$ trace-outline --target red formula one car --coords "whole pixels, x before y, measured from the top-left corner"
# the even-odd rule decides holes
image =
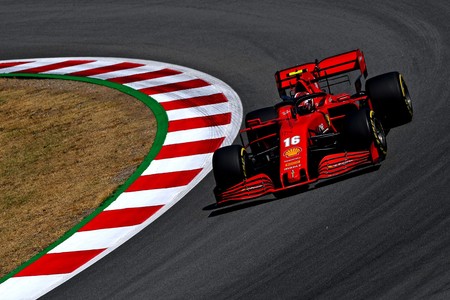
[[[361,80],[367,78],[367,70],[363,54],[360,49],[278,71],[275,76],[278,91],[282,101],[274,106],[262,108],[248,113],[245,118],[245,128],[240,133],[242,145],[232,145],[217,149],[213,156],[213,168],[216,185],[214,192],[218,204],[230,201],[252,199],[272,192],[275,196],[281,196],[299,187],[303,188],[320,180],[342,175],[362,167],[377,165],[385,158],[387,149],[386,136],[390,129],[411,122],[413,114],[412,102],[403,76],[397,72],[387,73],[368,79],[363,90]],[[352,92],[345,91],[351,87]],[[354,87],[350,84],[354,79]]]

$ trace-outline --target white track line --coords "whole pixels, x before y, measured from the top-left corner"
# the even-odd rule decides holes
[[[113,228],[76,232],[71,238],[65,241],[47,253],[60,253],[74,251],[79,251],[97,249],[105,249],[110,247],[114,245],[124,237],[125,237],[137,227],[135,226],[129,226],[125,227]]]
[[[172,75],[154,79],[151,79],[134,82],[127,84],[125,84],[129,87],[137,90],[159,86],[167,84],[184,82],[187,81],[191,80],[196,79],[196,78],[186,74],[183,73],[181,74]]]
[[[177,100],[183,100],[189,98],[202,96],[206,96],[218,93],[218,89],[213,86],[204,86],[206,87],[194,88],[180,91],[164,93],[152,95],[151,97],[161,103]]]
[[[144,66],[116,71],[109,72],[91,76],[91,78],[101,79],[105,80],[115,78],[123,77],[132,75],[136,75],[145,73],[158,71],[164,68],[161,66],[154,67],[145,65],[147,66]]]
[[[118,198],[105,209],[105,211],[110,210],[129,208],[145,207],[150,206],[165,205],[173,201],[186,187],[180,186],[182,187],[176,187],[161,189],[156,189],[141,191],[129,192],[125,192],[121,194]]]
[[[167,114],[170,121],[177,120],[195,118],[222,114],[230,111],[229,103],[225,102],[226,103],[222,103],[200,106],[190,108],[186,108],[167,111]]]
[[[226,136],[227,132],[228,125],[220,125],[222,126],[207,127],[169,132],[166,137],[164,144],[167,145],[179,144],[183,143],[192,142],[203,140],[219,138]]]
[[[190,170],[200,169],[204,167],[207,162],[212,158],[212,154],[199,154],[189,156],[161,159],[152,161],[151,165],[146,169],[142,175],[157,174]]]

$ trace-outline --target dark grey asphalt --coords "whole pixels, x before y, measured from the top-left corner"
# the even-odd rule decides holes
[[[389,151],[387,159],[379,170],[351,178],[282,200],[253,202],[219,210],[211,210],[213,179],[211,174],[183,200],[137,236],[90,268],[47,295],[46,299],[281,299],[288,298],[357,299],[378,298],[433,299],[450,298],[450,158],[450,97],[449,93],[450,27],[450,2],[446,1],[193,1],[71,1],[28,1],[0,1],[0,59],[61,56],[114,56],[157,60],[184,65],[209,73],[229,83],[241,96],[245,112],[274,103],[277,97],[273,74],[277,69],[358,48],[365,52],[369,75],[398,70],[404,74],[413,97],[415,114],[413,123],[394,130],[388,135]]]

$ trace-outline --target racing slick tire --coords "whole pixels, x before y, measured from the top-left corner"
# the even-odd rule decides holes
[[[383,125],[387,130],[407,123],[411,121],[413,116],[413,108],[411,99],[407,85],[402,75],[398,72],[390,72],[371,78],[366,81],[366,91],[372,102],[373,108]]]
[[[244,148],[240,145],[230,145],[216,150],[213,155],[213,161],[212,159],[214,177],[216,182],[216,188],[220,190],[226,189],[242,181],[247,177],[246,170],[247,158],[247,154]]]
[[[368,149],[373,141],[378,151],[381,161],[385,158],[387,151],[387,147],[386,134],[380,121],[375,116],[375,112],[364,109],[361,109],[346,118],[344,126],[344,137],[346,150],[361,150]]]

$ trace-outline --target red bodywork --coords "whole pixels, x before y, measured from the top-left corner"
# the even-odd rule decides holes
[[[273,163],[271,171],[261,171],[247,172],[249,176],[241,182],[225,190],[215,192],[218,203],[229,201],[250,199],[313,183],[319,180],[337,176],[351,171],[358,167],[379,163],[380,156],[374,142],[365,149],[359,149],[355,151],[339,150],[327,151],[329,144],[333,146],[342,129],[342,123],[348,111],[358,110],[362,108],[372,110],[372,105],[367,95],[360,90],[360,81],[361,76],[368,77],[363,54],[359,49],[327,58],[319,62],[309,63],[296,66],[276,72],[275,77],[278,90],[281,97],[285,100],[275,106],[277,117],[268,121],[257,119],[246,120],[246,128],[240,131],[244,147],[250,150],[255,143],[267,143],[267,149],[276,145],[276,162]],[[337,78],[356,70],[359,76],[355,84],[356,88],[356,94],[345,93],[333,94],[329,91],[333,84],[328,81]],[[289,101],[288,93],[299,92],[317,95],[311,99],[315,105],[310,113],[300,114],[296,103]],[[243,136],[269,126],[275,126],[277,130],[264,136],[259,136],[248,143],[244,142]],[[323,88],[324,84],[329,89],[326,93]]]

